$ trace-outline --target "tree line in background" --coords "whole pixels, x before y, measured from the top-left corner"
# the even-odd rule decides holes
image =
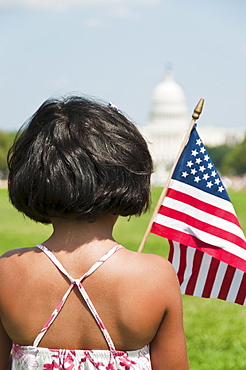
[[[206,147],[209,154],[215,166],[221,175],[233,176],[242,175],[246,174],[246,136],[242,142],[234,146],[222,145],[215,147]],[[13,142],[16,133],[12,133],[0,131],[0,179],[6,179],[8,174],[7,163],[6,159],[7,157],[7,153]]]
[[[7,153],[13,142],[15,135],[15,133],[12,133],[0,131],[0,179],[6,179],[7,177],[8,172],[7,165]]]
[[[206,147],[207,150],[216,168],[220,173],[221,175],[232,176],[241,176],[246,174],[246,136],[242,142],[233,146],[226,145],[222,145],[215,147]]]

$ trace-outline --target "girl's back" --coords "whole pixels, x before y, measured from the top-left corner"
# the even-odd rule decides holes
[[[126,249],[121,249],[116,253],[82,283],[85,289],[103,321],[112,338],[117,350],[133,350],[138,349],[151,342],[161,322],[165,308],[168,304],[171,287],[169,281],[173,276],[171,268],[167,261],[158,256],[134,253]],[[52,263],[45,254],[36,248],[30,248],[7,253],[1,260],[1,273],[4,283],[1,287],[1,296],[4,303],[3,309],[4,313],[3,322],[14,342],[24,345],[31,345],[33,341],[56,307],[69,287],[70,282]],[[109,349],[101,332],[92,315],[76,287],[71,292],[63,308],[39,345],[50,348],[85,349]],[[104,247],[92,253],[80,255],[78,251],[69,254],[63,251],[54,254],[71,276],[75,278],[81,277],[108,249]]]

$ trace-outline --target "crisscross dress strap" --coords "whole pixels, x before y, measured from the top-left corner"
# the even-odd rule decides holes
[[[36,347],[38,346],[41,340],[61,310],[68,297],[70,293],[74,287],[76,285],[83,298],[101,330],[109,347],[110,350],[114,350],[115,347],[111,338],[93,304],[85,290],[82,284],[83,280],[89,276],[117,251],[123,247],[120,245],[116,245],[111,249],[104,255],[79,279],[75,279],[71,277],[59,261],[50,250],[43,245],[41,244],[36,246],[46,254],[54,264],[69,280],[71,284],[58,305],[34,341],[33,346]]]

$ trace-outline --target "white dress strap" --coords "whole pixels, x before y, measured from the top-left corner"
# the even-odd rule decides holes
[[[39,243],[36,247],[43,251],[60,271],[68,278],[71,283],[67,291],[64,295],[61,301],[53,312],[51,316],[38,335],[34,341],[33,346],[37,347],[43,337],[52,323],[53,323],[55,319],[61,310],[65,302],[71,291],[74,287],[76,285],[84,300],[96,321],[103,334],[108,345],[110,350],[115,350],[115,347],[111,338],[95,308],[87,293],[82,285],[83,280],[89,276],[117,251],[123,247],[121,245],[117,245],[112,248],[95,263],[93,265],[81,278],[75,279],[69,275],[66,270],[59,261],[49,249],[43,245]]]
[[[43,251],[60,271],[69,279],[71,283],[75,280],[70,276],[66,270],[60,262],[50,250],[42,244],[40,244],[36,245],[36,247]]]

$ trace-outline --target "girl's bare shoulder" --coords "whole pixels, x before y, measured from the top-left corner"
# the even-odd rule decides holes
[[[143,253],[139,253],[125,250],[120,267],[118,266],[119,271],[115,273],[124,279],[116,279],[121,282],[128,300],[130,301],[132,297],[138,297],[138,303],[141,302],[141,306],[145,307],[147,311],[151,309],[154,316],[161,320],[165,311],[174,305],[174,300],[179,299],[180,289],[176,272],[170,262],[165,258],[158,255]],[[153,305],[155,306],[154,311],[153,310]]]
[[[6,252],[2,255],[0,257],[0,276],[2,275],[6,277],[6,274],[10,274],[12,275],[16,273],[21,267],[27,264],[29,264],[29,260],[30,256],[34,254],[34,248],[26,247],[28,248],[22,248],[10,250]]]
[[[0,259],[1,263],[7,263],[5,262],[10,261],[12,262],[17,260],[21,257],[25,256],[26,257],[35,251],[35,252],[38,251],[35,247],[23,247],[25,248],[12,249],[6,252],[0,256]]]
[[[152,283],[160,284],[164,283],[166,285],[172,282],[176,285],[177,281],[177,276],[175,271],[173,267],[169,261],[165,258],[161,256],[153,254],[133,252],[126,249],[127,264],[130,270],[138,276],[142,276],[145,280],[147,278]]]
[[[125,250],[128,255],[127,258],[129,258],[129,262],[136,263],[143,267],[144,268],[151,268],[149,269],[156,268],[163,268],[172,269],[172,266],[169,261],[165,258],[159,255],[148,253],[142,253],[136,252],[126,249]]]

